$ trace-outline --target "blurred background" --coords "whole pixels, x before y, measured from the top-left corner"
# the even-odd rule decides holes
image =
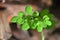
[[[60,0],[0,0],[0,40],[41,40],[41,33],[37,32],[36,30],[32,30],[24,31],[21,29],[21,26],[15,23],[11,23],[10,21],[13,16],[17,16],[17,13],[20,11],[26,11],[24,10],[26,5],[31,5],[32,6],[34,10],[38,10],[40,12],[44,9],[49,8],[50,12],[55,15],[55,18],[54,18],[57,22],[57,23],[53,29],[49,30],[44,30],[45,40],[60,40]]]

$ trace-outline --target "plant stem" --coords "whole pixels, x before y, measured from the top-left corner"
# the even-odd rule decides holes
[[[42,30],[42,40],[46,39],[44,37],[44,32]]]

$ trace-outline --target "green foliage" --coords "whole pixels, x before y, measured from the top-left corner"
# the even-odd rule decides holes
[[[44,15],[48,15],[49,14],[49,10],[48,9],[44,9],[44,11],[43,9],[40,16],[43,17]]]
[[[25,10],[27,14],[32,14],[33,12],[33,8],[30,6],[26,6]]]
[[[45,20],[49,20],[50,18],[46,15],[44,15],[43,18]]]
[[[11,19],[11,22],[16,23],[16,22],[18,18],[19,17],[15,16]]]
[[[45,28],[48,30],[49,30],[53,29],[56,23],[56,21],[52,20],[51,19],[52,25]]]
[[[24,17],[24,12],[20,11],[19,13],[18,11],[18,16],[20,17]]]
[[[23,24],[24,23],[24,19],[20,18],[17,20],[18,25],[19,24]]]
[[[33,14],[34,18],[35,17],[39,16],[39,12],[37,11],[36,10]]]
[[[35,20],[31,20],[31,27],[32,29],[36,29],[37,26],[35,22],[33,21]]]
[[[22,30],[28,30],[30,28],[28,24],[29,23],[23,23],[22,28]]]
[[[46,9],[42,10],[42,11],[40,15],[42,17],[46,15],[51,19],[53,19],[55,16],[49,12],[49,9]]]
[[[38,33],[39,32],[42,32],[43,30],[42,26],[39,25],[37,28]]]
[[[53,21],[54,15],[52,13],[51,15],[48,9],[42,10],[43,11],[39,13],[38,11],[34,11],[33,13],[33,8],[30,6],[26,6],[25,11],[25,12],[20,11],[18,14],[18,16],[14,16],[11,20],[11,22],[17,23],[21,25],[22,26],[22,30],[35,29],[39,32],[42,32],[44,28],[45,29],[49,29],[53,28],[55,24],[56,24],[54,20]],[[25,15],[26,13],[30,15]]]
[[[53,25],[52,24],[52,23],[53,22],[49,21],[44,22],[49,26]]]
[[[53,14],[48,14],[48,16],[51,20],[52,19],[55,17]]]
[[[37,30],[38,32],[42,32],[44,25],[42,24],[45,24],[41,21],[38,21],[37,26]]]

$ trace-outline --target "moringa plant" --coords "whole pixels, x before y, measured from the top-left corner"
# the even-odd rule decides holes
[[[30,6],[26,6],[25,11],[25,12],[22,11],[18,12],[18,16],[14,16],[11,20],[12,23],[16,23],[20,25],[21,25],[22,29],[22,30],[26,31],[25,30],[33,29],[31,30],[37,30],[38,32],[42,32],[42,40],[44,40],[44,35],[43,30],[45,29],[49,30],[47,29],[50,29],[54,27],[56,22],[55,21],[53,18],[54,18],[54,15],[50,13],[48,9],[45,9],[40,12],[36,11],[33,11],[33,8]]]

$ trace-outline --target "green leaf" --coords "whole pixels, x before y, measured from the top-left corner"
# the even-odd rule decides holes
[[[31,21],[31,16],[25,16],[27,17],[24,19],[25,23],[26,21],[29,25]]]
[[[29,20],[27,18],[23,20],[25,21],[23,22],[27,22],[28,24]]]
[[[34,21],[34,23],[37,23],[39,20],[39,18],[35,18]]]
[[[32,14],[33,12],[33,8],[30,6],[26,6],[25,10],[27,14]]]
[[[39,32],[42,32],[43,30],[43,28],[41,27],[37,27],[37,31]]]
[[[41,21],[40,20],[37,24],[37,30],[38,32],[42,32],[44,25],[43,27],[43,22]]]
[[[33,21],[35,20],[31,21],[31,27],[32,29],[36,29],[37,26],[35,22]]]
[[[47,25],[43,20],[43,28],[46,28],[47,26]]]
[[[43,17],[45,15],[49,14],[49,10],[48,9],[44,9],[43,11],[42,9],[41,16]]]
[[[24,19],[20,18],[17,20],[18,25],[19,24],[23,24],[24,23]]]
[[[34,20],[30,20],[30,22],[29,23],[32,28],[33,23],[34,25]]]
[[[52,25],[47,27],[46,29],[49,30],[53,29],[56,24],[56,21],[52,20],[51,19]]]
[[[41,21],[40,23],[38,22],[37,26],[37,30],[38,32],[42,32],[43,28],[41,24],[40,25]]]
[[[36,29],[37,25],[36,27],[36,24],[32,24],[31,28],[34,29]]]
[[[49,26],[53,25],[52,24],[52,22],[50,21],[45,21],[45,23]]]
[[[45,20],[49,20],[50,18],[46,15],[44,15],[43,18]]]
[[[16,23],[16,22],[18,18],[17,16],[14,16],[11,20],[12,23]]]
[[[36,10],[33,14],[34,18],[35,17],[39,16],[39,12],[37,11]]]
[[[44,21],[39,21],[39,25],[44,28],[47,27],[47,26]]]
[[[28,30],[30,28],[28,24],[29,23],[24,23],[22,26],[22,30]]]
[[[31,19],[29,23],[29,24],[31,28],[32,29],[36,29],[36,25],[34,21],[34,20]]]
[[[20,11],[18,14],[19,17],[23,17],[24,16],[24,12]]]

